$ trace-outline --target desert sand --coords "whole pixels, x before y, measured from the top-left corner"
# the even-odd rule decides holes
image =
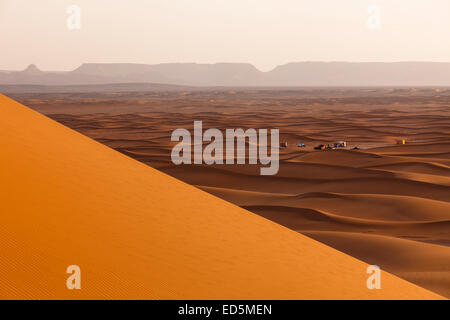
[[[450,296],[449,171],[450,137],[449,96],[426,88],[423,93],[404,89],[381,89],[377,92],[328,92],[322,97],[312,90],[299,93],[250,92],[182,93],[21,95],[15,98],[60,122],[122,153],[118,153],[5,98],[1,100],[3,115],[1,129],[2,166],[8,168],[2,175],[2,201],[6,206],[1,235],[6,255],[1,256],[1,282],[8,284],[0,292],[2,297],[57,298],[243,298],[247,299],[354,298],[434,298],[438,296],[402,280],[398,276],[445,296]],[[282,150],[279,175],[271,177],[260,177],[256,166],[174,166],[170,161],[170,134],[174,128],[191,128],[194,120],[203,120],[204,126],[219,128],[280,128],[282,140],[288,142],[288,148]],[[64,288],[65,266],[78,263],[86,274],[86,288],[77,294]],[[365,287],[367,262],[397,275],[383,274],[383,290],[370,291]],[[315,144],[348,140],[348,150],[313,151]],[[407,138],[407,145],[395,146],[395,139]],[[205,191],[236,204],[244,209],[209,195]],[[297,141],[307,143],[305,150],[296,147]],[[165,173],[189,183],[179,182]],[[312,237],[342,252],[315,241]]]

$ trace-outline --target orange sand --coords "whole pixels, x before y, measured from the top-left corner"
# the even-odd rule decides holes
[[[217,198],[125,156],[55,122],[5,97],[0,95],[0,201],[2,205],[0,229],[0,298],[7,299],[237,299],[394,299],[433,299],[441,297],[387,273],[382,274],[382,290],[369,291],[366,286],[366,264],[329,247]],[[82,268],[82,291],[69,291],[66,287],[66,267],[75,264]]]

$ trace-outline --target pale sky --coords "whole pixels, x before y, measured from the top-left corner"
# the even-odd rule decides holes
[[[299,61],[450,61],[450,0],[69,0],[0,0],[0,70],[19,70],[32,63],[44,70],[71,70],[86,62],[119,63],[127,62],[153,64],[171,62],[191,62],[204,63],[227,62],[244,62],[251,63],[261,70],[266,71],[285,63]],[[67,7],[72,4],[81,7],[81,30],[69,30],[67,26]],[[368,27],[369,14],[368,9],[373,4],[380,8],[380,29],[372,29]]]

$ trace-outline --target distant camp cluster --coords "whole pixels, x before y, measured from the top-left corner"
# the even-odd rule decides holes
[[[348,144],[346,141],[338,141],[331,144],[319,144],[312,149],[317,150],[334,150],[338,149],[347,148]],[[405,145],[406,143],[406,139],[397,139],[395,141],[397,145]],[[306,148],[307,146],[306,144],[302,142],[298,142],[297,145],[298,148]],[[288,142],[281,142],[280,144],[280,148],[287,148],[288,146]],[[355,146],[351,149],[354,150],[360,150],[359,146]]]
[[[347,146],[347,142],[345,141],[338,141],[331,144],[326,144],[328,145],[322,144],[314,147],[314,150],[320,150],[333,149],[346,148]],[[298,148],[306,148],[307,146],[306,144],[302,142],[298,142],[297,145]],[[287,148],[288,146],[288,142],[281,142],[280,145],[281,148]]]

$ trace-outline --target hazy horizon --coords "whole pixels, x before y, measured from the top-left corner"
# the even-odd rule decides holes
[[[2,41],[2,58],[0,62],[0,70],[22,70],[33,63],[43,70],[71,71],[85,63],[135,63],[144,64],[177,63],[249,63],[262,71],[269,71],[277,66],[292,62],[314,61],[363,62],[450,62],[450,44],[448,40],[450,26],[450,0],[433,0],[425,2],[420,0],[350,0],[343,2],[327,0],[286,0],[276,2],[272,0],[198,0],[194,2],[186,0],[137,0],[132,3],[122,0],[112,1],[100,0],[45,0],[33,2],[22,0],[0,0],[0,34]],[[78,5],[81,10],[81,30],[68,30],[67,21],[70,15],[67,11],[68,5]],[[379,24],[371,28],[373,13],[368,13],[371,6],[379,8]]]
[[[27,64],[24,68],[15,70],[11,69],[1,69],[0,71],[11,71],[15,72],[19,71],[23,71],[33,66],[44,72],[70,72],[75,70],[84,65],[129,65],[159,65],[192,64],[205,65],[228,64],[237,64],[250,65],[254,66],[257,70],[265,73],[272,71],[278,67],[292,64],[315,63],[321,63],[328,64],[337,63],[360,64],[374,63],[385,64],[408,63],[441,63],[450,64],[450,61],[381,61],[312,61],[292,61],[281,64],[275,65],[274,68],[267,70],[262,70],[254,64],[250,62],[238,62],[226,61],[206,63],[196,62],[179,62],[175,61],[171,62],[151,63],[131,62],[83,62],[72,69],[67,70],[47,69],[42,68],[34,62]]]

